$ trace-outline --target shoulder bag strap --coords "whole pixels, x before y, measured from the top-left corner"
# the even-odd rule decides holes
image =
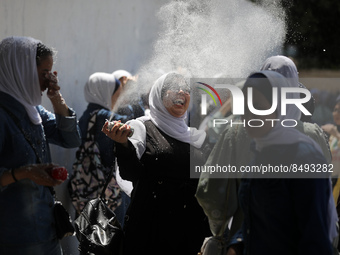
[[[105,185],[103,187],[100,197],[101,199],[106,200],[105,196],[105,192],[108,186],[108,185],[110,182],[112,178],[113,174],[113,169],[110,169],[109,175],[107,179],[106,180]]]
[[[99,110],[96,110],[90,113],[91,117],[88,123],[86,138],[87,136],[87,140],[91,140],[94,141],[94,126],[95,128],[97,114]]]
[[[96,123],[96,117],[99,110],[96,110],[91,113],[91,115],[92,115],[89,121],[87,131],[86,137],[87,135],[87,140],[92,140],[94,143],[94,127]],[[105,197],[105,192],[112,178],[113,174],[113,170],[111,169],[104,185],[102,189],[102,191],[100,197],[101,199],[106,200]]]

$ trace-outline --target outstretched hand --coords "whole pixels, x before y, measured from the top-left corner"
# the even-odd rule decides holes
[[[110,130],[108,127],[109,122],[107,121],[106,121],[102,129],[102,132],[111,139],[118,143],[120,143],[125,146],[127,146],[128,142],[128,138],[131,131],[130,132],[131,127],[130,126],[125,124],[121,126],[120,122],[116,122],[116,123]]]

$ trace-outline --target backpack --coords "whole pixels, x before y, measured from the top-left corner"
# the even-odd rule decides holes
[[[97,111],[91,112],[91,118],[88,124],[86,139],[84,143],[80,146],[76,152],[76,159],[73,165],[73,172],[69,182],[68,188],[72,203],[76,211],[76,218],[81,212],[88,201],[99,197],[105,184],[107,176],[110,176],[110,172],[115,170],[108,167],[104,167],[101,163],[100,152],[97,144],[94,138]],[[121,198],[120,189],[116,181],[114,175],[112,178],[105,192],[105,198],[107,202],[107,206],[113,211],[121,204]]]

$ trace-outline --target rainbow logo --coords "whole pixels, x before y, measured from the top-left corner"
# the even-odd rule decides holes
[[[214,88],[207,84],[200,82],[196,82],[198,83],[205,86],[215,93],[215,94],[217,97],[222,107],[222,102],[220,97],[219,95]],[[216,107],[217,105],[216,101],[215,99],[211,92],[206,89],[199,87],[197,87],[197,88],[202,90],[206,92],[213,100],[215,104]]]
[[[201,113],[202,115],[206,115],[207,113],[207,107],[206,94],[202,94],[201,103]],[[200,82],[196,82],[210,89],[217,97],[219,101],[221,106],[222,106],[222,102],[220,97],[219,95],[213,87],[205,83]],[[217,105],[217,103],[212,93],[208,90],[204,88],[198,87],[197,88],[201,90],[202,90],[208,94],[211,97],[215,104],[216,107]]]

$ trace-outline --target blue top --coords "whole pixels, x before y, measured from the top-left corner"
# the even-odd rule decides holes
[[[278,179],[268,178],[264,179],[254,178],[244,178],[242,180],[239,192],[240,204],[245,215],[243,233],[245,245],[245,254],[258,255],[278,255],[309,254],[322,255],[332,254],[332,247],[329,238],[329,232],[327,220],[328,216],[328,204],[330,192],[329,178],[284,178]],[[290,163],[303,164],[326,164],[325,158],[309,144],[305,143],[295,143],[297,144],[269,146],[263,149],[262,152],[256,152],[255,160],[252,165],[289,165]]]
[[[86,109],[82,115],[79,120],[79,126],[81,131],[82,139],[82,143],[85,143],[86,139],[88,124],[90,120],[93,113],[97,110],[96,122],[94,128],[94,138],[97,143],[100,153],[101,160],[104,167],[108,167],[112,168],[114,165],[114,159],[115,157],[113,152],[114,146],[114,141],[106,136],[101,130],[106,120],[110,120],[112,113],[113,115],[112,120],[119,120],[123,123],[135,117],[133,114],[129,115],[120,115],[112,112],[100,105],[93,103],[89,103]]]
[[[55,239],[56,235],[54,227],[53,209],[54,200],[50,191],[47,187],[39,185],[28,179],[24,179],[17,182],[4,186],[0,186],[0,246],[7,245],[24,245],[37,244]],[[35,125],[30,121],[25,109],[18,101],[6,93],[0,92],[0,104],[4,106],[18,118],[22,127],[30,136],[32,142],[38,153],[42,163],[51,163],[51,158],[48,143],[52,143],[67,148],[78,147],[81,142],[80,132],[77,123],[77,119],[73,110],[69,109],[71,116],[67,117],[56,115],[48,111],[43,106],[38,106],[37,109],[42,119],[42,125]],[[13,120],[4,109],[0,106],[0,176],[9,169],[13,168],[17,168],[25,165],[38,163],[36,156],[31,146],[27,141],[21,131]]]

